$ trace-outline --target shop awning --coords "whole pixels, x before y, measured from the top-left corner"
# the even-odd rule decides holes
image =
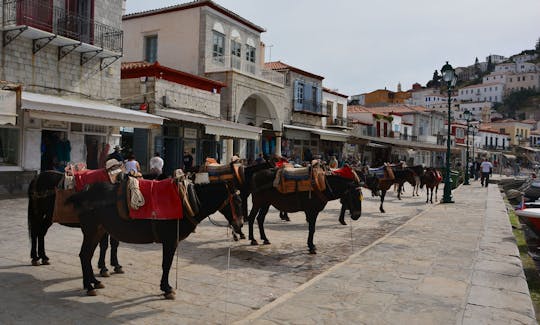
[[[205,126],[205,131],[207,134],[211,134],[228,137],[257,140],[262,132],[262,128],[252,126],[211,117],[200,114],[185,112],[174,109],[156,109],[155,113],[160,116],[166,117],[172,119],[184,121],[201,124]]]
[[[540,148],[534,148],[527,146],[521,146],[519,147],[528,151],[535,152],[540,152]]]
[[[347,142],[348,138],[349,138],[350,134],[346,132],[335,131],[305,127],[293,125],[283,125],[284,128],[303,131],[310,132],[319,135],[321,140],[335,141],[340,142]]]
[[[515,160],[517,157],[515,155],[507,154],[503,154],[504,157],[511,160]]]
[[[127,109],[104,102],[77,98],[65,97],[32,93],[22,91],[22,109],[29,111],[30,117],[51,120],[100,125],[124,127],[147,128],[157,125],[161,125],[164,119],[161,117],[138,111]]]

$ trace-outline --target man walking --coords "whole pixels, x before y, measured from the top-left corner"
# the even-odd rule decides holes
[[[488,187],[489,179],[489,177],[492,172],[493,165],[489,162],[487,158],[484,158],[484,161],[480,164],[481,174],[481,185],[487,187]]]

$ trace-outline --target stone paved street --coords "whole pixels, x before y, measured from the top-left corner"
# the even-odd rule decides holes
[[[462,217],[441,229],[437,217],[444,205],[425,205],[425,197],[410,197],[410,186],[402,201],[397,200],[393,192],[388,193],[384,215],[378,212],[378,198],[373,198],[366,191],[362,217],[346,226],[338,224],[339,204],[333,201],[319,217],[315,237],[318,255],[309,255],[306,248],[307,228],[302,214],[292,214],[290,224],[280,221],[275,209],[267,216],[266,230],[272,245],[250,246],[247,240],[233,242],[227,228],[214,225],[206,219],[189,238],[180,244],[179,258],[173,262],[170,279],[173,286],[178,285],[176,301],[165,301],[160,295],[161,245],[132,245],[120,243],[119,258],[127,273],[102,279],[106,287],[95,297],[87,297],[83,289],[78,253],[82,236],[80,230],[56,225],[51,226],[46,240],[47,250],[52,265],[35,267],[30,266],[26,216],[27,199],[0,200],[1,249],[0,262],[0,324],[120,324],[227,324],[238,322],[265,324],[282,323],[399,323],[460,323],[459,318],[478,320],[485,314],[494,317],[510,303],[532,309],[519,260],[507,265],[493,259],[481,261],[478,272],[470,273],[475,262],[485,208],[479,203],[486,199],[487,191],[472,196],[462,192],[463,187],[456,191],[462,201],[452,213]],[[509,288],[511,294],[503,295],[494,310],[480,308],[483,302],[501,289],[486,286],[485,281]],[[493,254],[503,248],[505,254],[515,254],[515,246],[509,238],[503,246],[496,240],[491,244],[497,248],[482,254]],[[532,318],[517,307],[512,320],[530,323]],[[224,225],[224,217],[214,214],[212,222]],[[458,226],[464,227],[457,243],[454,237]],[[499,273],[483,275],[498,267],[506,269]],[[399,229],[410,219],[411,225]],[[396,229],[400,230],[379,241]],[[446,236],[438,237],[442,232],[449,232]],[[464,303],[470,295],[471,304]]]

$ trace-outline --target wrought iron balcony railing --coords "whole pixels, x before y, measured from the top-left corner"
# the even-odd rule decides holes
[[[36,0],[11,0],[3,2],[3,27],[16,26],[28,26],[85,43],[100,47],[113,52],[122,53],[123,49],[123,34],[122,30],[97,22],[93,19],[87,17],[83,17],[60,7],[50,5],[44,1]]]
[[[311,100],[299,99],[295,99],[292,103],[294,112],[300,112],[311,113],[320,115],[324,115],[322,103]]]

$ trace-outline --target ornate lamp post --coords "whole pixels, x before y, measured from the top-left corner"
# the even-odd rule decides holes
[[[455,203],[452,199],[451,191],[450,170],[450,159],[451,151],[450,147],[451,127],[451,92],[457,81],[454,70],[451,65],[447,61],[445,65],[441,68],[442,77],[444,81],[447,85],[448,99],[448,110],[447,133],[447,141],[446,164],[446,170],[444,182],[445,184],[444,189],[444,193],[442,203]]]
[[[472,125],[472,134],[473,138],[472,147],[472,162],[474,163],[476,160],[475,151],[474,153],[475,147],[475,137],[477,133],[478,129],[478,125]]]
[[[463,114],[467,122],[467,126],[466,149],[466,155],[465,174],[465,179],[463,185],[470,185],[469,180],[469,132],[471,112],[467,109]]]

